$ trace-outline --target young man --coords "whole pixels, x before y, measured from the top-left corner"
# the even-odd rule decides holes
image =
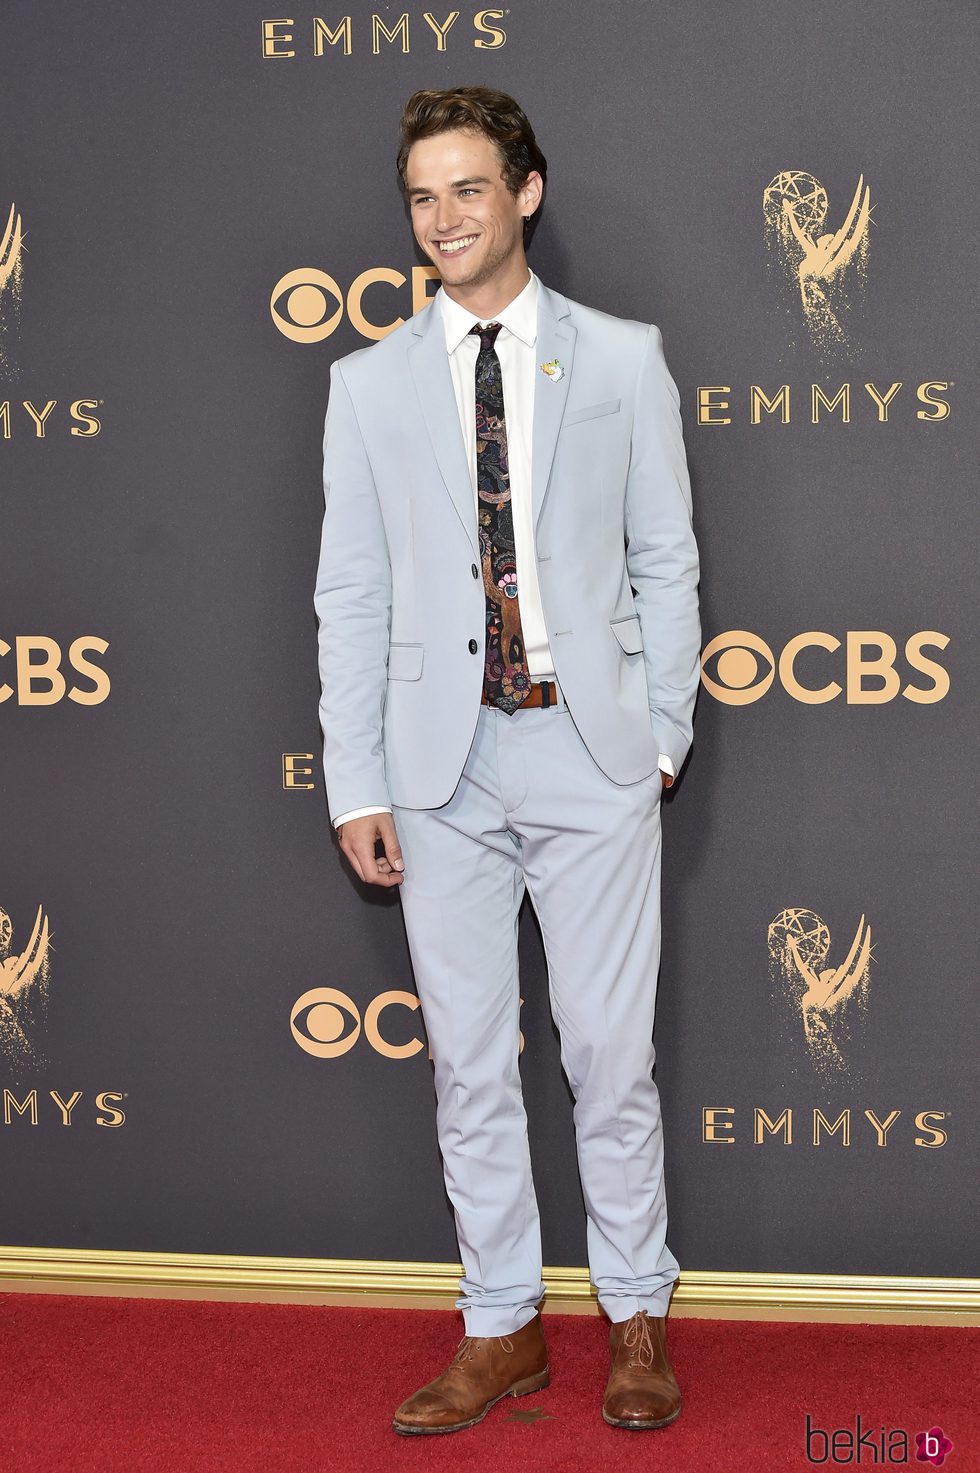
[[[438,1135],[464,1270],[458,1301],[466,1331],[448,1368],[396,1408],[398,1433],[442,1433],[473,1425],[500,1399],[547,1386],[549,1369],[538,1303],[545,1290],[519,1067],[518,910],[528,889],[544,935],[552,1007],[571,1091],[592,1278],[610,1325],[611,1366],[602,1409],[606,1422],[626,1428],[661,1427],[679,1415],[680,1395],[665,1347],[665,1313],[679,1265],[667,1246],[661,1123],[652,1038],[660,947],[661,787],[672,783],[689,749],[699,668],[698,564],[678,394],[665,363],[659,329],[572,303],[530,273],[523,248],[527,222],[541,204],[547,166],[525,114],[512,98],[484,86],[414,93],[404,109],[398,164],[418,244],[442,277],[433,304],[382,340],[333,364],[324,440],[325,515],[316,589],[326,787],[342,850],[362,882],[398,888],[435,1075]]]

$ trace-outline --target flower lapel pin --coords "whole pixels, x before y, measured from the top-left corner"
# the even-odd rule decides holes
[[[564,368],[557,359],[540,364],[541,371],[547,375],[552,381],[557,382],[563,378],[565,372]]]

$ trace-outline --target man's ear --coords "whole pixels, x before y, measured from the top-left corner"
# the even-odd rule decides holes
[[[543,192],[543,181],[540,174],[536,171],[532,171],[527,177],[519,192],[519,196],[522,212],[527,218],[534,214],[540,204]]]

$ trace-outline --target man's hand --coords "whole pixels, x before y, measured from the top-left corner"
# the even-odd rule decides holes
[[[392,815],[388,813],[377,813],[344,822],[338,831],[340,846],[358,877],[364,883],[389,887],[402,884],[404,865]],[[382,841],[384,855],[380,858],[374,857],[377,839]]]

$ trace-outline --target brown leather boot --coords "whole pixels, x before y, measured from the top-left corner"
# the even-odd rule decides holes
[[[630,1318],[610,1326],[611,1369],[603,1400],[603,1418],[610,1425],[638,1430],[665,1426],[677,1418],[681,1409],[680,1391],[666,1350],[665,1317],[653,1317],[646,1311],[639,1311]]]
[[[536,1310],[534,1318],[518,1330],[506,1336],[480,1337],[464,1335],[448,1368],[438,1377],[418,1390],[397,1408],[393,1422],[394,1431],[404,1434],[423,1434],[452,1432],[472,1425],[483,1419],[491,1407],[505,1395],[520,1396],[542,1389],[549,1384],[549,1368],[540,1312]]]

